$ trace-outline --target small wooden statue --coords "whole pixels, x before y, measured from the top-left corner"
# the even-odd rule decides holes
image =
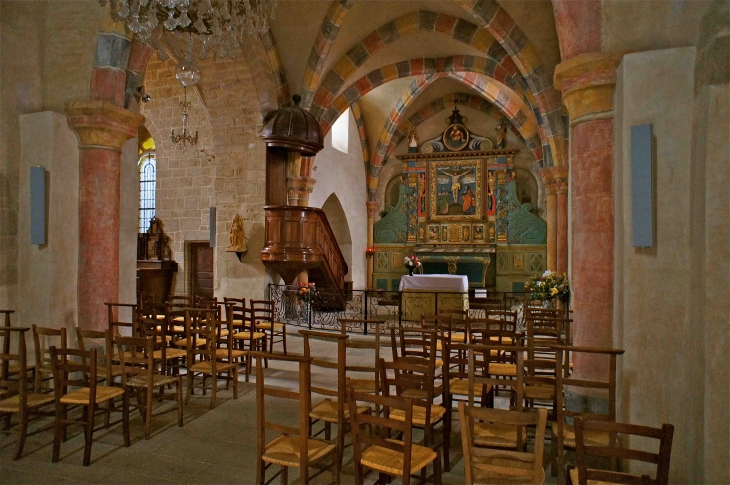
[[[495,148],[500,149],[505,148],[506,144],[506,127],[504,121],[502,121],[495,127],[496,137],[496,143]]]
[[[240,214],[236,214],[233,220],[232,226],[231,226],[229,239],[230,243],[226,250],[228,252],[247,252],[247,240],[244,234],[244,227],[242,218]]]

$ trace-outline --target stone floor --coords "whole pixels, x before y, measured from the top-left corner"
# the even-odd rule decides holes
[[[256,468],[256,400],[254,383],[245,383],[241,377],[238,400],[234,400],[230,391],[219,393],[217,408],[209,409],[210,398],[194,395],[190,404],[184,407],[184,427],[177,427],[175,411],[153,418],[152,438],[144,440],[143,422],[138,412],[131,414],[131,447],[123,447],[121,422],[95,433],[90,467],[82,467],[84,438],[81,427],[69,427],[70,439],[61,446],[61,461],[51,464],[53,430],[41,430],[28,438],[23,458],[13,462],[16,435],[0,435],[0,483],[121,483],[254,484]],[[455,413],[455,428],[452,439],[451,457],[453,469],[443,475],[443,484],[464,484],[464,472],[458,428],[458,418]],[[276,379],[276,385],[293,389],[297,386],[296,368],[290,364],[277,364],[266,371],[267,381]],[[267,404],[268,419],[281,420],[295,426],[298,402],[278,400],[277,405]],[[346,446],[341,480],[343,484],[354,483],[351,446]],[[289,352],[302,353],[303,345],[301,337],[289,335]],[[312,352],[321,355],[333,355],[324,342],[314,342]],[[330,377],[315,369],[312,376],[313,384],[331,382]],[[315,479],[312,483],[333,484],[333,476],[328,470]],[[51,426],[53,422],[50,418],[34,422],[33,429]],[[175,409],[174,401],[158,404],[160,410]],[[347,360],[365,359],[364,354],[350,353]],[[366,483],[373,483],[377,476],[373,472],[367,476]],[[294,483],[298,470],[290,470],[290,483]],[[388,358],[390,351],[384,347],[384,357]],[[548,483],[556,482],[548,473]],[[546,458],[550,454],[546,446]]]

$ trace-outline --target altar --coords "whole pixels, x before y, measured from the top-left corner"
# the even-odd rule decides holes
[[[419,321],[422,314],[434,314],[446,310],[469,310],[468,291],[469,282],[466,275],[452,275],[436,274],[434,275],[424,275],[402,276],[400,282],[402,319]]]

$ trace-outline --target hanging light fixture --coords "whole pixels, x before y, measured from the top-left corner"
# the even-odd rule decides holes
[[[187,87],[197,85],[201,77],[200,69],[192,59],[187,58],[177,64],[175,69],[176,79],[184,86],[184,99],[180,104],[183,111],[181,132],[176,136],[174,128],[171,131],[171,140],[174,144],[174,148],[184,152],[198,144],[198,133],[197,129],[193,137],[192,130],[189,125],[189,110],[191,107],[191,103],[187,102]]]
[[[177,58],[196,56],[200,59],[205,59],[211,50],[215,50],[218,57],[233,58],[238,55],[246,35],[255,35],[264,33],[268,28],[268,16],[273,18],[277,0],[108,0],[110,5],[110,13],[113,20],[122,22],[130,31],[155,48],[161,60],[167,60],[166,48]],[[190,39],[196,38],[191,43],[187,43],[187,34],[193,34]],[[106,6],[107,0],[98,0],[102,6]],[[185,44],[185,55],[180,47]]]

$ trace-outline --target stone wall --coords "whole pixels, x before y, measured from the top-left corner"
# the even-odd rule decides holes
[[[154,56],[147,68],[143,85],[153,100],[142,105],[141,111],[146,117],[146,125],[156,143],[158,168],[157,183],[157,217],[163,221],[165,230],[172,240],[173,258],[180,264],[172,292],[179,294],[188,293],[185,245],[186,241],[205,241],[209,239],[209,208],[215,206],[217,214],[214,284],[216,296],[263,298],[267,275],[260,259],[264,227],[265,155],[264,147],[257,134],[261,121],[256,93],[246,61],[242,59],[232,60],[200,61],[202,80],[196,89],[188,88],[187,98],[192,104],[190,123],[199,133],[199,146],[186,152],[173,149],[169,136],[173,127],[179,133],[182,113],[179,103],[183,98],[184,90],[174,77],[175,60],[161,61]],[[242,215],[249,250],[239,262],[235,253],[225,251],[231,224],[236,212]]]

